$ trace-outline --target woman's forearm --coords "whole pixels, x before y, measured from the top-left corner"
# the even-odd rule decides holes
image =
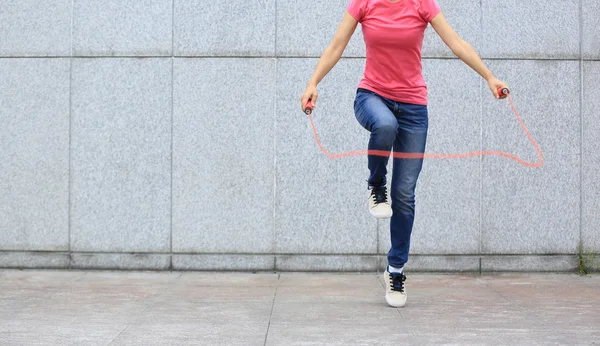
[[[309,82],[309,84],[314,86],[318,85],[325,76],[335,65],[340,59],[344,50],[336,49],[334,46],[330,45],[324,52],[318,62],[312,77]]]
[[[453,53],[485,79],[486,81],[490,79],[493,75],[489,69],[485,65],[478,54],[472,46],[463,40],[461,40],[459,46],[458,44],[456,48],[452,49]]]

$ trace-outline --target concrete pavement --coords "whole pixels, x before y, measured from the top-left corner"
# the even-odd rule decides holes
[[[43,271],[0,270],[0,345],[434,345],[438,344],[477,345],[600,345],[600,276],[579,276],[572,274],[509,274],[489,275],[407,274],[408,305],[400,310],[388,307],[383,298],[384,287],[380,275],[369,274],[283,273],[251,273]]]

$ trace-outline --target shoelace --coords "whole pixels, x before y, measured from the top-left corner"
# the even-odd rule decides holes
[[[388,202],[387,195],[387,187],[385,186],[380,186],[382,187],[377,186],[373,186],[371,191],[371,195],[374,199],[375,201],[375,205],[377,205],[381,203],[386,203]]]
[[[404,288],[403,286],[405,280],[406,282],[406,277],[404,274],[400,273],[390,273],[390,286],[392,291],[404,292]]]

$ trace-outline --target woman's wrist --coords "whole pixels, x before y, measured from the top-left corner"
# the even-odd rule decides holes
[[[495,77],[492,72],[488,70],[488,71],[485,72],[483,78],[484,76],[484,79],[488,82],[492,79],[496,78]]]

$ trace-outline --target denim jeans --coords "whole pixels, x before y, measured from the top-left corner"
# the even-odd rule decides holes
[[[358,88],[354,104],[355,116],[359,123],[367,130],[371,132],[368,146],[368,150],[379,150],[400,152],[421,153],[425,151],[428,123],[428,113],[427,106],[404,103],[391,100],[365,89]],[[393,213],[390,223],[391,248],[388,254],[388,263],[395,267],[403,267],[408,260],[409,248],[415,213],[415,188],[423,163],[423,159],[395,159],[393,161],[393,169],[390,192],[391,205]],[[387,164],[390,158],[368,155],[368,164],[370,174],[368,181],[369,185],[386,185]]]

